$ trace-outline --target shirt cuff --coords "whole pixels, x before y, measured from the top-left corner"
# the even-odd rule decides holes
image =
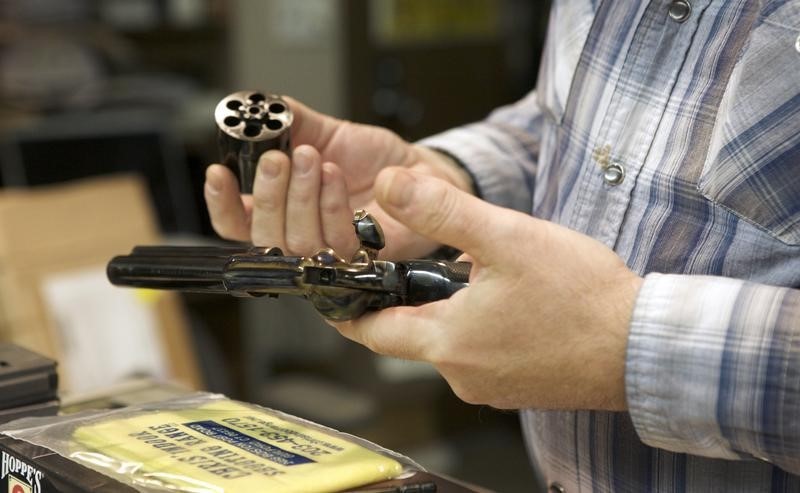
[[[531,209],[533,189],[532,175],[520,166],[520,157],[511,153],[509,149],[521,149],[519,141],[496,125],[485,122],[481,122],[453,129],[419,141],[418,144],[439,150],[451,156],[466,169],[473,179],[477,194],[488,202],[501,206],[529,213]]]
[[[636,430],[643,442],[654,447],[712,457],[732,459],[765,455],[775,452],[764,446],[764,437],[785,428],[796,409],[786,409],[780,404],[787,400],[785,392],[795,386],[779,371],[773,371],[776,364],[796,364],[796,341],[792,343],[792,331],[796,329],[797,306],[791,290],[720,277],[650,274],[645,277],[633,314],[626,358],[626,390],[629,409]]]

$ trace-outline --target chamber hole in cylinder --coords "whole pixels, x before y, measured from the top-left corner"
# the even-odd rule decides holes
[[[231,116],[227,117],[222,121],[228,126],[233,127],[237,126],[242,122],[239,118]]]
[[[242,102],[241,102],[237,100],[231,100],[226,103],[226,107],[229,109],[233,110],[237,110],[242,106]]]
[[[259,93],[254,93],[250,95],[249,99],[252,103],[256,103],[264,101],[266,99],[264,95]]]
[[[250,137],[255,137],[259,135],[261,131],[260,126],[256,124],[250,124],[246,125],[243,133],[247,136]]]
[[[278,130],[282,128],[283,127],[283,123],[282,122],[278,120],[274,120],[270,119],[265,122],[265,124],[269,130]]]
[[[256,114],[260,112],[260,109],[257,107],[252,106],[254,107],[250,107],[248,111],[252,114]]]
[[[286,108],[283,104],[279,103],[273,103],[269,105],[269,111],[272,113],[280,113],[284,112]]]

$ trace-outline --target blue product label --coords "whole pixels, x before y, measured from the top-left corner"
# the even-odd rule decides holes
[[[214,439],[219,440],[270,461],[286,466],[291,466],[316,462],[304,456],[293,453],[262,441],[233,429],[210,420],[184,423],[184,425],[193,430]]]

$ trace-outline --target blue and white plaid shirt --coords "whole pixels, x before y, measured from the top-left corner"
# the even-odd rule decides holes
[[[646,277],[633,314],[627,353],[626,387],[629,413],[524,411],[523,422],[531,453],[547,480],[561,485],[566,492],[610,491],[713,492],[800,491],[800,379],[800,173],[800,0],[709,0],[555,0],[537,90],[514,105],[495,111],[487,120],[426,139],[423,143],[449,152],[468,166],[484,199],[557,222],[598,239],[616,251],[632,269]]]

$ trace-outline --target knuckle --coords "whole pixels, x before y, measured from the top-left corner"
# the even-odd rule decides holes
[[[349,340],[356,342],[359,342],[354,329],[352,322],[347,321],[343,322],[333,322],[329,320],[325,319],[325,322],[332,326],[336,329],[338,333]]]
[[[469,352],[468,348],[447,338],[439,338],[438,343],[427,349],[426,358],[445,379],[457,397],[468,404],[483,404],[485,397],[481,395],[480,386],[474,379],[469,376],[472,372],[468,370],[473,366],[465,355]]]
[[[448,379],[446,378],[452,390],[457,397],[466,403],[475,405],[476,404],[482,404],[481,400],[470,385],[465,385],[460,379]]]
[[[388,141],[397,140],[402,140],[397,133],[387,128],[383,127],[378,127],[376,128],[374,127],[369,130],[375,132],[376,139],[384,140]]]
[[[320,210],[321,214],[328,216],[337,216],[341,214],[345,211],[345,204],[338,200],[334,200],[323,195],[320,200]]]
[[[440,188],[440,202],[438,207],[431,210],[423,216],[425,219],[425,229],[430,232],[440,231],[448,222],[456,220],[459,216],[456,209],[456,199],[452,190],[448,187],[441,186],[437,184]]]
[[[293,178],[291,187],[288,192],[289,201],[301,204],[307,204],[311,202],[318,202],[317,198],[319,195],[319,190],[314,187],[313,181],[305,178],[304,176],[300,178]]]
[[[282,205],[282,201],[277,194],[265,193],[255,193],[252,198],[253,202],[253,207],[260,210],[273,210],[277,208]]]
[[[368,332],[362,335],[362,344],[370,350],[375,353],[380,355],[387,356],[392,355],[393,353],[385,342],[378,337],[376,337],[372,332]]]

